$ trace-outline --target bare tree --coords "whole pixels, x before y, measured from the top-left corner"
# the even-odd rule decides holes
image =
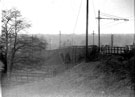
[[[31,27],[31,24],[29,23],[23,18],[22,17],[21,12],[16,9],[11,9],[9,10],[3,10],[2,13],[2,32],[0,37],[0,41],[1,49],[0,48],[1,54],[1,58],[0,58],[3,63],[5,67],[5,68],[4,72],[6,73],[11,71],[13,66],[16,62],[19,62],[25,59],[29,59],[27,57],[23,58],[24,54],[28,54],[28,51],[26,50],[31,50],[31,48],[35,50],[40,50],[46,48],[47,43],[45,42],[47,41],[43,41],[38,38],[27,36],[29,35],[21,35],[21,31],[22,32],[28,28]],[[33,42],[31,44],[31,40],[35,42]]]
[[[21,35],[18,39],[17,45],[18,44],[16,47],[16,55],[14,59],[13,63],[21,63],[26,65],[29,64],[27,65],[34,64],[38,64],[40,61],[41,63],[43,59],[44,61],[44,57],[42,57],[42,51],[46,49],[47,47],[47,41],[39,38],[35,36],[23,35]]]
[[[18,34],[24,30],[25,29],[30,27],[31,25],[24,20],[21,15],[20,11],[19,11],[15,9],[12,9],[8,10],[3,10],[2,13],[2,32],[0,42],[4,49],[3,52],[5,63],[4,61],[5,68],[5,72],[10,71],[11,68],[13,64],[13,61],[15,57],[16,50],[17,44]]]

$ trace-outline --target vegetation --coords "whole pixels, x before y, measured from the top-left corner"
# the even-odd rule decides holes
[[[16,9],[12,9],[8,10],[3,10],[2,13],[2,33],[0,37],[0,58],[4,65],[4,71],[5,73],[13,71],[12,70],[14,66],[19,63],[28,64],[32,64],[34,62],[40,62],[42,58],[36,55],[40,55],[39,52],[40,54],[42,50],[46,49],[47,43],[46,41],[37,37],[29,36],[31,35],[22,34],[25,30],[31,27],[31,24],[26,21],[22,16],[20,12]]]
[[[121,55],[114,55],[102,56],[101,61],[102,59],[102,65],[98,66],[98,68],[102,74],[103,73],[105,75],[104,80],[106,87],[109,87],[114,84],[121,81],[125,81],[123,86],[121,87],[125,86],[129,86],[133,89],[135,89],[135,76],[134,78],[135,72],[135,60],[133,55],[135,50],[134,49],[128,53],[126,53],[126,56],[124,55],[125,56]]]
[[[48,64],[46,61],[46,66],[43,68],[40,67],[39,70],[40,72],[42,68],[44,72],[52,72],[53,77],[61,71],[62,73],[65,69],[65,67],[72,67],[77,64],[78,66],[75,67],[70,70],[71,74],[66,73],[70,76],[69,79],[69,85],[71,84],[77,83],[76,86],[81,85],[79,86],[85,85],[85,83],[90,84],[90,82],[93,76],[94,80],[94,84],[97,80],[97,75],[95,76],[96,73],[94,73],[97,69],[101,72],[99,74],[104,75],[104,83],[106,87],[105,88],[106,90],[112,85],[116,83],[122,81],[126,81],[121,85],[126,86],[131,86],[135,91],[135,61],[134,56],[135,50],[133,50],[124,54],[120,55],[100,55],[99,52],[99,48],[95,46],[92,46],[92,48],[89,53],[89,61],[102,61],[102,64],[95,63],[93,62],[92,64],[86,63],[82,63],[82,65],[78,65],[78,63],[81,63],[85,58],[85,48],[75,48],[67,49],[67,51],[65,47],[63,53],[62,51],[58,52],[57,50],[51,50],[45,53],[49,56],[48,58]],[[19,10],[14,9],[10,9],[12,10],[3,10],[2,13],[2,33],[0,37],[0,59],[4,65],[5,70],[4,71],[5,73],[14,71],[14,68],[18,68],[18,64],[24,67],[24,66],[28,66],[32,65],[35,71],[38,69],[34,66],[37,65],[39,68],[39,64],[43,64],[45,58],[41,55],[47,47],[47,43],[46,40],[33,36],[25,34],[21,34],[23,31],[31,27],[31,23],[30,25],[21,15]],[[63,43],[62,47],[69,46],[71,45],[69,40],[68,42]],[[74,83],[71,82],[74,82],[70,79],[74,76],[73,79],[75,80]],[[93,85],[89,85],[89,87],[88,88],[86,84],[87,90],[88,89]],[[67,74],[66,77],[65,78],[65,74],[62,80],[67,78]],[[97,83],[96,82],[93,86],[94,87],[95,87]],[[99,80],[98,78],[99,82],[101,82],[100,78]],[[59,54],[60,56],[62,58],[59,58]],[[46,76],[41,75],[44,77]],[[96,66],[97,68],[95,69]]]

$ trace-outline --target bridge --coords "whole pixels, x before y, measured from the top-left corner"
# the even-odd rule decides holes
[[[129,49],[125,47],[103,47],[105,48],[101,48],[101,54],[118,54],[116,55],[120,54],[124,54],[124,53],[129,51]]]
[[[75,63],[79,61],[80,61],[85,58],[86,54],[86,47],[84,46],[69,46],[71,47],[60,48],[62,49],[57,49],[57,50],[59,53],[62,59],[65,63],[71,63],[69,62]],[[99,54],[100,52],[100,54],[109,55],[119,55],[124,54],[128,52],[134,48],[132,47],[126,47],[128,46],[122,47],[117,47],[119,46],[115,47],[105,46],[106,47],[101,47],[100,50]],[[88,47],[88,53],[90,57],[91,55],[91,53],[93,49],[98,49],[96,50],[100,49],[96,46],[93,48],[93,46],[91,45],[89,46]]]

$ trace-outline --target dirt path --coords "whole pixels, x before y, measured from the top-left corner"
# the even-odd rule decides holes
[[[103,80],[102,82],[103,75],[101,74],[97,74],[95,67],[101,63],[97,62],[92,62],[90,63],[83,63],[79,64],[73,68],[69,70],[68,70],[64,73],[52,78],[47,78],[44,80],[36,82],[23,85],[20,85],[10,89],[6,88],[3,89],[3,97],[130,97],[129,94],[129,89],[127,89],[123,91],[119,91],[112,94],[108,94],[105,89],[103,85]]]

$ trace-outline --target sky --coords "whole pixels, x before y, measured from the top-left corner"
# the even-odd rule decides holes
[[[26,19],[32,23],[32,27],[27,31],[27,33],[38,34],[57,34],[61,31],[62,34],[85,34],[86,32],[86,0],[1,0],[2,9],[7,9],[16,8],[21,11],[21,13]],[[126,22],[121,20],[122,21],[105,20],[107,19],[101,20],[101,34],[123,34],[134,33],[134,27],[133,23],[134,13],[134,0],[89,0],[89,34],[96,33],[98,33],[98,27],[97,20],[96,18],[98,14],[98,10],[100,10],[102,14],[101,13],[101,17],[106,18],[110,18],[110,14],[112,19],[115,15],[118,18],[126,18],[130,20]],[[109,13],[109,17],[107,17],[108,15]]]

